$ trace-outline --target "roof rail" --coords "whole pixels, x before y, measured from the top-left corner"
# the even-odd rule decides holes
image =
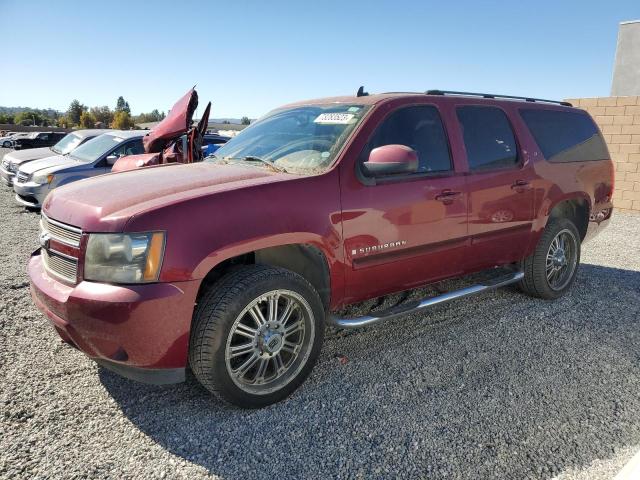
[[[541,102],[557,104],[565,106],[574,106],[569,102],[544,99],[529,97],[516,96],[493,94],[454,91],[442,90],[429,90],[425,92],[428,95],[450,95],[473,96],[486,98],[511,99],[523,100],[529,102]]]

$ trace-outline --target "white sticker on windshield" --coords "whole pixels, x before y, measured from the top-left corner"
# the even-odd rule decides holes
[[[314,121],[314,123],[325,124],[346,124],[350,123],[353,119],[355,115],[348,113],[321,113]]]

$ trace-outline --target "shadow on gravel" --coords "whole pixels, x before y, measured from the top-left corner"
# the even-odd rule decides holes
[[[190,378],[186,384],[170,387],[155,387],[136,384],[101,369],[99,378],[130,421],[167,450],[224,478],[324,478],[347,477],[550,478],[566,470],[584,468],[597,459],[611,458],[618,449],[640,442],[640,341],[640,272],[582,264],[573,293],[553,303],[532,299],[511,288],[435,310],[428,315],[428,322],[416,316],[344,336],[329,332],[319,363],[309,379],[291,399],[259,411],[245,411],[221,404]],[[334,356],[344,354],[349,360],[344,366]]]

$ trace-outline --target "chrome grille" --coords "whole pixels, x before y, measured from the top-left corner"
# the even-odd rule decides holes
[[[63,224],[50,219],[46,215],[42,214],[40,223],[41,233],[47,232],[50,237],[68,245],[79,247],[82,231],[78,228]]]
[[[29,175],[24,172],[20,171],[18,171],[17,175],[17,179],[19,183],[26,183],[28,180],[29,179]]]
[[[77,279],[77,260],[75,260],[59,254],[53,251],[47,251],[46,249],[42,249],[42,255],[45,267],[48,272],[70,282],[75,283]]]
[[[40,224],[40,236],[42,244],[45,245],[41,250],[45,269],[51,274],[72,283],[76,283],[77,279],[78,265],[78,259],[51,249],[48,242],[42,240],[52,239],[58,242],[74,247],[79,248],[82,232],[79,228],[64,224],[48,218],[46,215],[42,214]]]

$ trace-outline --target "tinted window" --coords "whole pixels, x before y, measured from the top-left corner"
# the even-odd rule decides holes
[[[500,108],[479,106],[466,106],[457,109],[457,115],[461,126],[470,169],[474,170],[510,167],[514,166],[518,163],[516,143],[512,129],[504,112]]]
[[[378,128],[369,145],[368,152],[375,148],[386,145],[395,144],[404,145],[412,148],[417,152],[419,160],[418,172],[422,173],[446,171],[451,170],[451,160],[447,140],[439,113],[434,106],[413,106],[399,109],[388,116]]]
[[[580,113],[551,110],[533,109],[521,109],[520,113],[544,156],[549,162],[565,162],[598,160],[610,158],[604,141],[593,121],[588,115]]]

